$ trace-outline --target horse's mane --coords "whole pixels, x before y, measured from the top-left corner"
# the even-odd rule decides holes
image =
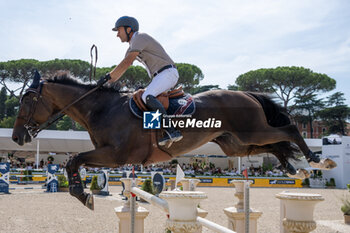
[[[68,72],[64,71],[65,72],[57,72],[53,77],[45,79],[47,82],[52,83],[56,83],[66,85],[83,88],[86,89],[90,89],[94,88],[98,85],[96,84],[88,83],[81,80],[73,76]],[[100,90],[112,91],[114,92],[123,93],[127,93],[132,91],[122,91],[120,90],[120,86],[116,85],[109,85],[107,84],[100,88]]]
[[[90,88],[96,87],[96,84],[94,84],[86,83],[81,80],[77,78],[72,76],[69,72],[57,72],[53,77],[45,79],[48,82],[52,83],[56,83],[65,85],[74,86],[78,87],[92,89]]]

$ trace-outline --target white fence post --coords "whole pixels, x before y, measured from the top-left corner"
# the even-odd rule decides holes
[[[128,178],[123,178],[120,180],[124,183],[125,187],[124,196],[128,197],[128,201],[125,202],[123,206],[117,207],[115,208],[115,212],[117,216],[119,219],[119,233],[130,233],[131,229],[131,212],[130,199],[131,197],[130,192],[132,184],[132,179]],[[134,233],[144,233],[144,219],[148,216],[149,212],[148,210],[144,208],[139,206],[136,202],[135,205],[135,216],[134,229]],[[141,180],[139,179],[135,179],[136,184],[138,184]]]
[[[196,188],[198,184],[200,181],[199,179],[187,179],[183,178],[180,182],[182,183],[183,191],[196,191]],[[199,217],[204,218],[208,215],[208,212],[205,210],[198,208],[197,209],[197,213]],[[195,232],[196,233],[201,233],[202,231],[202,226]]]
[[[318,202],[325,200],[320,194],[298,193],[281,192],[283,193],[276,194],[276,198],[280,199],[281,204],[280,205],[281,211],[280,209],[281,220],[280,229],[280,233],[287,233],[302,232],[307,233],[312,231],[316,229],[316,223],[313,218],[313,214],[315,206]]]
[[[238,201],[234,207],[229,207],[224,209],[225,214],[228,218],[228,228],[235,231],[239,233],[241,233],[245,232],[246,226],[245,228],[245,223],[244,200],[244,185],[246,181],[242,180],[234,180],[230,182],[235,186],[236,191],[235,195],[238,199]],[[252,233],[256,233],[257,231],[257,220],[261,217],[262,213],[249,208],[249,232]]]
[[[197,184],[201,181],[198,179],[185,179],[185,178],[180,181],[182,183],[183,191],[196,191]]]
[[[166,223],[166,228],[175,233],[187,232],[189,233],[198,231],[202,225],[197,221],[197,206],[201,199],[207,198],[206,194],[202,192],[194,191],[167,191],[161,193],[160,196],[163,199],[167,201],[169,208],[169,218]]]

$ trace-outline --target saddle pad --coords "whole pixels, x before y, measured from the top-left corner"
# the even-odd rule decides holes
[[[186,95],[179,98],[173,98],[169,99],[169,106],[167,110],[167,115],[190,115],[194,113],[195,111],[195,102],[194,102],[192,97],[190,94],[186,94]],[[143,111],[139,109],[132,97],[129,100],[129,107],[131,111],[136,117],[143,118]]]

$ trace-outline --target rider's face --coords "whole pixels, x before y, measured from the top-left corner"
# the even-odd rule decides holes
[[[127,42],[127,37],[126,33],[124,29],[124,27],[119,27],[117,30],[117,37],[119,37],[122,43],[123,42]],[[131,28],[127,28],[128,32],[130,29]]]

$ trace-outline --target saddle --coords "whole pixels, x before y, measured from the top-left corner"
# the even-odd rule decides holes
[[[161,94],[156,97],[159,100],[166,110],[168,115],[192,115],[195,111],[195,103],[191,95],[187,94],[183,91],[182,87],[178,88]],[[150,155],[142,162],[145,165],[151,164],[155,162],[164,161],[169,161],[173,157],[167,152],[159,148],[157,143],[159,135],[157,134],[155,130],[151,130],[151,147],[152,147]],[[145,90],[141,89],[133,93],[133,97],[129,99],[129,107],[131,112],[137,117],[143,119],[143,112],[148,110],[141,97]]]
[[[185,92],[183,90],[181,85],[179,88],[174,89],[167,92],[164,92],[157,96],[156,98],[158,99],[165,109],[166,111],[169,107],[169,99],[175,98],[179,98],[185,96]],[[145,89],[140,89],[133,93],[133,99],[136,104],[140,110],[141,109],[143,111],[147,111],[148,109],[144,103],[142,99],[142,95],[145,91]]]

